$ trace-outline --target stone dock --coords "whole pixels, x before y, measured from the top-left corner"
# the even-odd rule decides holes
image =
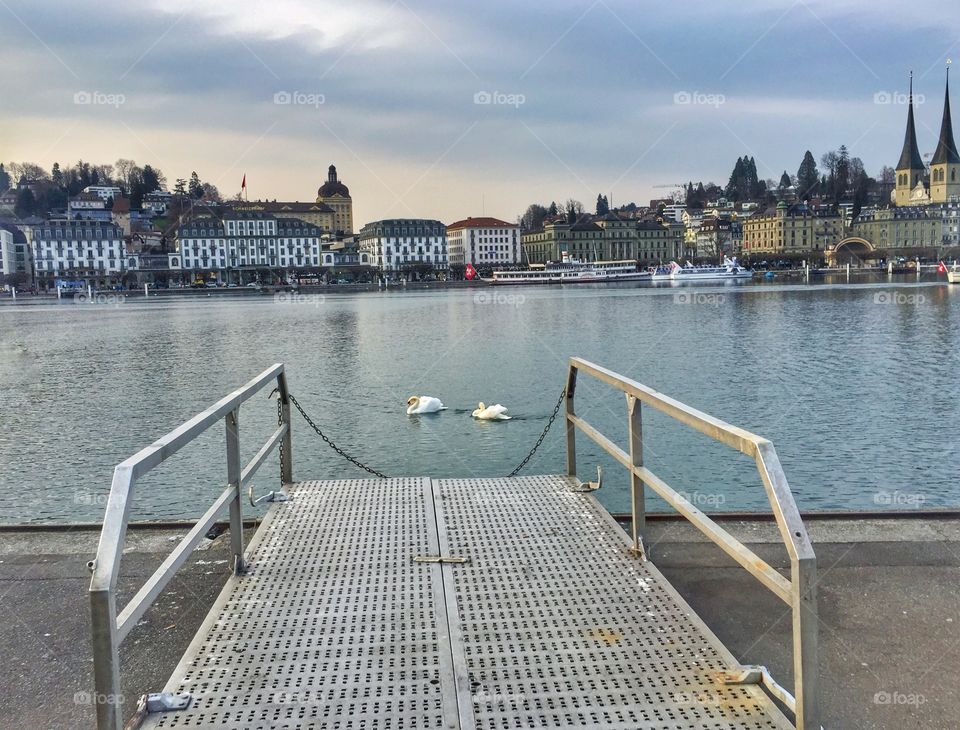
[[[805,520],[817,554],[820,627],[820,693],[823,727],[830,729],[918,728],[945,730],[960,727],[960,520],[954,516],[856,519],[820,519],[808,515]],[[100,530],[93,528],[0,530],[0,644],[4,670],[0,677],[0,728],[90,728],[94,726],[87,563],[94,555]],[[790,612],[773,595],[685,521],[650,518],[646,545],[653,561],[710,628],[743,664],[767,664],[776,680],[790,687]],[[125,715],[131,714],[141,693],[161,690],[229,575],[229,536],[223,533],[192,554],[121,648]],[[118,604],[123,605],[190,528],[182,525],[140,527],[130,526],[121,571]],[[772,522],[743,519],[723,522],[733,535],[778,569],[789,566],[780,537]]]

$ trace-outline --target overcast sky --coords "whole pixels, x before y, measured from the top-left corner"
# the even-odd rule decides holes
[[[249,196],[311,201],[332,162],[352,192],[357,223],[385,217],[436,217],[446,222],[484,213],[512,220],[531,202],[578,198],[591,208],[598,192],[612,195],[614,204],[670,195],[668,185],[693,179],[725,183],[738,155],[754,155],[761,178],[777,178],[785,168],[794,175],[806,148],[816,155],[845,143],[871,174],[896,162],[902,142],[907,72],[914,69],[920,148],[932,153],[940,126],[945,60],[960,53],[960,3],[943,0],[922,3],[834,0],[692,4],[557,0],[540,4],[501,0],[473,3],[409,0],[269,0],[173,0],[115,3],[42,0],[0,0],[0,159],[50,164],[84,160],[109,164],[121,156],[160,167],[171,183],[195,170],[227,195],[235,194],[246,173]]]

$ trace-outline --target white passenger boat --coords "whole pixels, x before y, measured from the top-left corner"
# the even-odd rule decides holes
[[[947,279],[948,283],[953,284],[960,284],[960,269],[955,262],[952,267],[946,271]]]
[[[576,260],[567,260],[560,262],[549,262],[545,265],[532,265],[528,270],[512,271],[494,271],[491,283],[496,284],[564,284],[587,283],[604,283],[630,281],[648,281],[652,278],[650,272],[639,270],[634,260],[585,262]]]
[[[713,266],[695,266],[688,262],[683,267],[672,261],[668,267],[650,268],[651,281],[672,281],[676,282],[693,281],[709,281],[745,279],[752,279],[753,271],[740,266],[735,258],[724,257],[723,265]]]

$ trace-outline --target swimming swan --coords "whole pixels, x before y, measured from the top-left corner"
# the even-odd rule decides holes
[[[507,408],[499,404],[487,406],[482,402],[480,402],[477,409],[472,412],[473,417],[482,420],[510,420],[510,416],[506,415]]]
[[[408,407],[406,411],[408,415],[418,414],[431,413],[446,409],[442,402],[437,398],[429,396],[411,396],[407,401]]]

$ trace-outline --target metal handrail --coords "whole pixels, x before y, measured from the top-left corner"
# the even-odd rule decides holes
[[[793,616],[793,643],[794,694],[786,703],[794,713],[796,730],[820,730],[817,679],[817,652],[816,557],[773,445],[769,440],[715,418],[610,370],[573,356],[569,362],[566,393],[567,474],[576,476],[575,432],[579,429],[625,467],[631,476],[632,526],[633,550],[642,553],[642,534],[645,528],[644,490],[648,486],[789,606]],[[643,464],[643,449],[641,404],[645,404],[702,433],[754,459],[791,562],[789,580],[691,503]],[[577,376],[580,371],[624,392],[627,402],[629,450],[623,449],[575,413],[574,400]]]
[[[281,480],[284,485],[292,482],[292,453],[289,394],[283,363],[278,363],[120,464],[115,468],[96,557],[91,563],[92,577],[89,590],[90,594],[97,722],[98,730],[119,730],[122,726],[122,699],[119,668],[119,646],[217,519],[223,509],[229,505],[231,545],[234,572],[239,575],[244,569],[243,527],[241,505],[242,490],[275,447],[281,446]],[[225,424],[228,486],[118,615],[116,603],[116,585],[136,481],[203,433],[221,419]],[[280,425],[246,467],[241,468],[239,441],[239,406],[275,380],[280,400]]]

